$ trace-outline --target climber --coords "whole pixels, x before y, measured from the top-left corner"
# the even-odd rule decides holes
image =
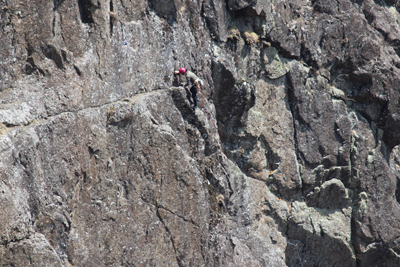
[[[173,73],[178,74],[182,74],[186,76],[188,80],[191,84],[190,92],[191,92],[194,104],[194,105],[192,108],[194,111],[197,107],[198,98],[197,93],[200,92],[200,87],[201,81],[198,76],[193,73],[194,72],[189,71],[184,68],[180,68],[179,71],[176,71]]]

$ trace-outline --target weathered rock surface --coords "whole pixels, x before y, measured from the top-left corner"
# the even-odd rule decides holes
[[[0,207],[0,266],[400,266],[400,95],[400,47],[399,6],[396,1],[305,0],[289,1],[205,0],[201,1],[155,0],[83,0],[25,1],[7,0],[0,3]],[[192,112],[189,94],[173,71],[182,66],[195,71],[204,81],[199,109]]]

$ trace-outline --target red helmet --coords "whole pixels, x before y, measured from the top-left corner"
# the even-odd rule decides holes
[[[180,74],[185,74],[187,70],[184,68],[180,68],[179,71]]]

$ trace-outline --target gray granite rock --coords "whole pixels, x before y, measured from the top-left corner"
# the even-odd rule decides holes
[[[0,266],[344,266],[399,266],[400,168],[399,40],[400,36],[398,5],[393,1],[276,1],[264,0],[252,1],[220,0],[186,1],[132,0],[24,1],[9,0],[0,3],[0,186]],[[196,73],[204,82],[200,94],[200,107],[193,111],[189,92],[182,78],[173,74],[181,66]]]

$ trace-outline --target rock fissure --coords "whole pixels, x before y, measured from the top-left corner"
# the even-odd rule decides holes
[[[181,267],[185,266],[182,262],[182,261],[179,256],[179,252],[177,250],[174,239],[169,229],[164,221],[161,216],[159,212],[159,210],[157,207],[156,213],[158,217],[158,218],[165,228],[165,229],[169,236],[175,253],[177,263],[179,267]]]

